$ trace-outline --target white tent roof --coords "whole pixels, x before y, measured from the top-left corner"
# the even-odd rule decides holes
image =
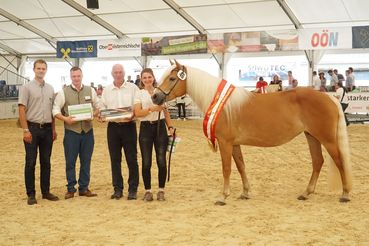
[[[0,0],[0,52],[16,52],[20,54],[36,54],[55,53],[55,42],[65,40],[110,39],[124,35],[130,37],[165,36],[204,33],[210,34],[240,31],[269,30],[298,28],[369,25],[369,0],[239,0],[103,0],[99,0],[99,9],[93,10],[87,9],[85,0]]]

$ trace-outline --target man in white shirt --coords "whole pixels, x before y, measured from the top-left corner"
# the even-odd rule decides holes
[[[319,92],[321,85],[321,81],[316,71],[313,71],[312,85],[314,89],[314,90],[318,90]]]
[[[331,79],[330,81],[331,91],[335,91],[333,90],[335,86],[339,81],[338,78],[336,74],[334,74],[332,70],[329,70],[328,73],[330,75]]]
[[[74,117],[70,115],[69,106],[83,104],[90,104],[96,111],[99,101],[99,100],[93,87],[83,85],[82,80],[83,76],[82,71],[79,67],[72,67],[70,70],[70,76],[72,81],[72,85],[64,87],[57,95],[54,102],[53,111],[54,117],[64,122],[64,141],[63,141],[66,164],[67,191],[65,195],[65,199],[73,198],[76,191],[75,185],[77,184],[75,167],[78,155],[80,159],[80,169],[78,183],[79,196],[91,197],[98,196],[89,190],[90,176],[90,167],[94,144],[94,137],[91,119],[80,121],[76,121]]]
[[[126,119],[108,123],[107,134],[108,145],[111,162],[112,174],[112,183],[114,188],[114,192],[111,196],[111,199],[120,199],[123,195],[123,179],[121,167],[122,157],[122,148],[123,148],[129,171],[128,186],[128,200],[137,200],[137,190],[139,181],[137,155],[137,136],[136,123],[131,119]],[[113,83],[109,85],[104,89],[101,100],[101,107],[107,109],[114,109],[126,107],[131,107],[133,111],[134,100],[139,90],[136,84],[124,81],[125,72],[123,66],[119,64],[115,64],[112,68]]]

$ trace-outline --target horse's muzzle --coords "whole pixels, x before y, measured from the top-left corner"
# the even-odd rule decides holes
[[[151,97],[153,103],[157,105],[162,105],[165,101],[165,94],[163,92],[156,90],[155,90],[153,95]]]

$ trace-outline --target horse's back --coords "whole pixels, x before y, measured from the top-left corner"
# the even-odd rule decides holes
[[[264,94],[246,93],[247,98],[243,100],[233,99],[232,107],[228,107],[228,111],[223,114],[223,120],[220,118],[221,125],[218,130],[226,137],[231,138],[233,137],[237,143],[242,144],[260,146],[277,146],[286,143],[304,131],[310,132],[313,136],[328,127],[333,127],[333,124],[329,122],[337,113],[337,108],[334,102],[326,94],[307,88],[297,88],[293,90]],[[239,97],[244,93],[236,92],[235,97]],[[321,125],[322,120],[327,122]],[[228,125],[233,127],[223,127]]]

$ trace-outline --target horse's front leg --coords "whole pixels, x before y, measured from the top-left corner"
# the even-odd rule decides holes
[[[223,192],[221,195],[221,197],[217,200],[215,204],[218,205],[223,205],[227,204],[225,202],[226,198],[230,195],[230,182],[231,166],[232,150],[233,146],[231,144],[219,143],[219,147],[221,155],[222,163],[222,168],[224,181]]]
[[[246,173],[245,169],[245,165],[244,160],[242,154],[240,145],[235,145],[234,147],[233,145],[233,150],[232,155],[235,162],[238,170],[240,174],[242,180],[243,186],[243,191],[239,198],[242,199],[248,199],[250,198],[249,193],[250,188]]]

